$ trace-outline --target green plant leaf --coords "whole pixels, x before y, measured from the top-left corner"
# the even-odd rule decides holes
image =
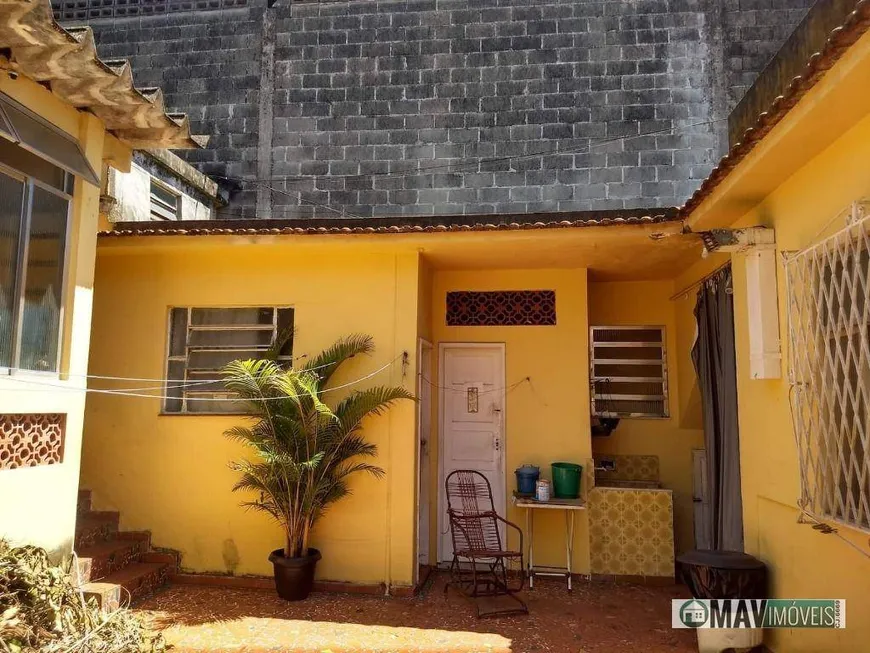
[[[383,414],[397,401],[414,398],[405,388],[382,386],[354,391],[332,409],[323,399],[323,392],[330,378],[343,363],[357,355],[369,354],[375,349],[371,336],[356,334],[339,340],[300,369],[287,369],[270,359],[233,361],[223,368],[226,388],[237,394],[248,410],[253,421],[251,425],[235,425],[223,432],[226,437],[245,446],[250,456],[230,463],[230,468],[238,474],[233,490],[249,496],[240,503],[244,508],[261,512],[278,521],[284,528],[287,540],[286,555],[299,555],[308,548],[308,538],[314,524],[330,506],[350,493],[349,478],[360,473],[382,478],[386,470],[364,459],[376,460],[378,447],[365,439],[362,428],[366,417]]]

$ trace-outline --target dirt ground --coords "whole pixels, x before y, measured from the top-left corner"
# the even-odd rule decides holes
[[[578,653],[688,653],[696,650],[695,632],[670,628],[670,599],[689,596],[684,588],[577,582],[571,595],[557,579],[537,580],[535,590],[523,592],[531,614],[509,617],[478,619],[472,605],[451,589],[446,599],[442,590],[447,576],[435,574],[418,597],[404,599],[344,594],[316,593],[304,602],[287,603],[270,591],[229,589],[183,585],[173,586],[146,601],[138,608],[156,628],[161,629],[176,652],[201,651],[324,653],[399,653],[403,652],[472,653],[537,653],[541,652]]]

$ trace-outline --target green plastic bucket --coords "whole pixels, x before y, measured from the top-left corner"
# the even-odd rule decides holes
[[[563,462],[556,462],[551,465],[554,494],[555,498],[566,499],[574,499],[579,497],[582,471],[582,466],[578,464]]]

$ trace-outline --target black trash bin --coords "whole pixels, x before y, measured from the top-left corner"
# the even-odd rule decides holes
[[[695,550],[678,556],[679,574],[683,581],[689,588],[694,598],[703,599],[767,599],[767,569],[763,562],[746,553],[733,551]]]

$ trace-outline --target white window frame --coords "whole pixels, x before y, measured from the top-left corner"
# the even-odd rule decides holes
[[[69,269],[69,254],[72,242],[71,221],[73,202],[73,195],[35,178],[10,166],[0,162],[0,173],[21,181],[24,185],[24,194],[21,211],[21,229],[19,235],[15,291],[12,300],[13,310],[11,314],[13,323],[12,348],[12,355],[9,367],[0,366],[0,374],[9,375],[35,375],[59,378],[61,374],[62,347],[63,343]],[[64,225],[64,239],[62,257],[61,284],[58,290],[58,327],[56,350],[57,354],[53,370],[33,370],[20,368],[22,341],[21,324],[24,311],[29,242],[32,219],[33,198],[35,187],[66,200],[68,204]],[[72,189],[73,184],[71,172],[64,171],[64,188]]]
[[[667,336],[666,327],[659,325],[610,325],[612,326],[590,326],[589,335],[590,390],[592,416],[596,417],[666,419],[670,417],[669,408],[667,349]],[[622,341],[604,341],[596,338],[597,333],[603,331],[643,331],[654,330],[660,332],[660,342]],[[609,364],[614,365],[651,367],[660,365],[661,371],[660,375],[650,376],[635,375],[617,376],[599,374],[596,366]],[[602,384],[619,384],[622,383],[661,383],[662,391],[660,395],[608,392],[601,392]],[[660,350],[660,358],[639,358],[613,359],[602,356],[595,350],[614,348],[655,348]],[[650,412],[642,411],[626,412],[607,410],[607,404],[611,401],[662,401],[662,412]]]
[[[157,221],[176,221],[181,220],[182,204],[181,193],[153,176],[149,176],[150,183],[149,183],[150,219]],[[175,206],[174,208],[160,198],[155,195],[154,190],[155,186],[164,192],[171,195],[175,198]]]
[[[197,386],[181,387],[181,406],[178,410],[169,407],[169,403],[176,401],[180,398],[172,396],[174,390],[178,389],[175,384],[188,382],[191,368],[188,362],[191,351],[198,351],[267,351],[274,343],[279,334],[278,323],[279,311],[292,311],[290,329],[295,322],[295,308],[291,305],[279,305],[211,306],[197,305],[195,306],[170,306],[167,311],[166,334],[166,345],[164,359],[165,397],[162,401],[161,414],[168,415],[235,415],[244,414],[243,410],[229,408],[232,402],[225,402],[229,409],[218,411],[198,411],[189,409],[188,400],[192,396],[196,400],[209,398],[231,399],[233,394],[225,390],[215,390],[197,389]],[[272,309],[272,324],[254,325],[211,324],[201,325],[192,325],[192,311],[203,310],[257,309]],[[214,331],[244,331],[271,331],[272,335],[269,347],[255,345],[242,347],[193,345],[190,341],[191,332]],[[177,310],[186,310],[185,339],[184,355],[172,354],[172,342],[173,312]],[[184,363],[184,371],[181,379],[173,379],[170,370],[171,363]],[[277,361],[285,365],[291,365],[293,358],[291,341],[291,351],[287,354],[278,356]],[[210,378],[220,379],[219,370],[214,370]],[[201,373],[207,368],[193,368],[193,373]]]

